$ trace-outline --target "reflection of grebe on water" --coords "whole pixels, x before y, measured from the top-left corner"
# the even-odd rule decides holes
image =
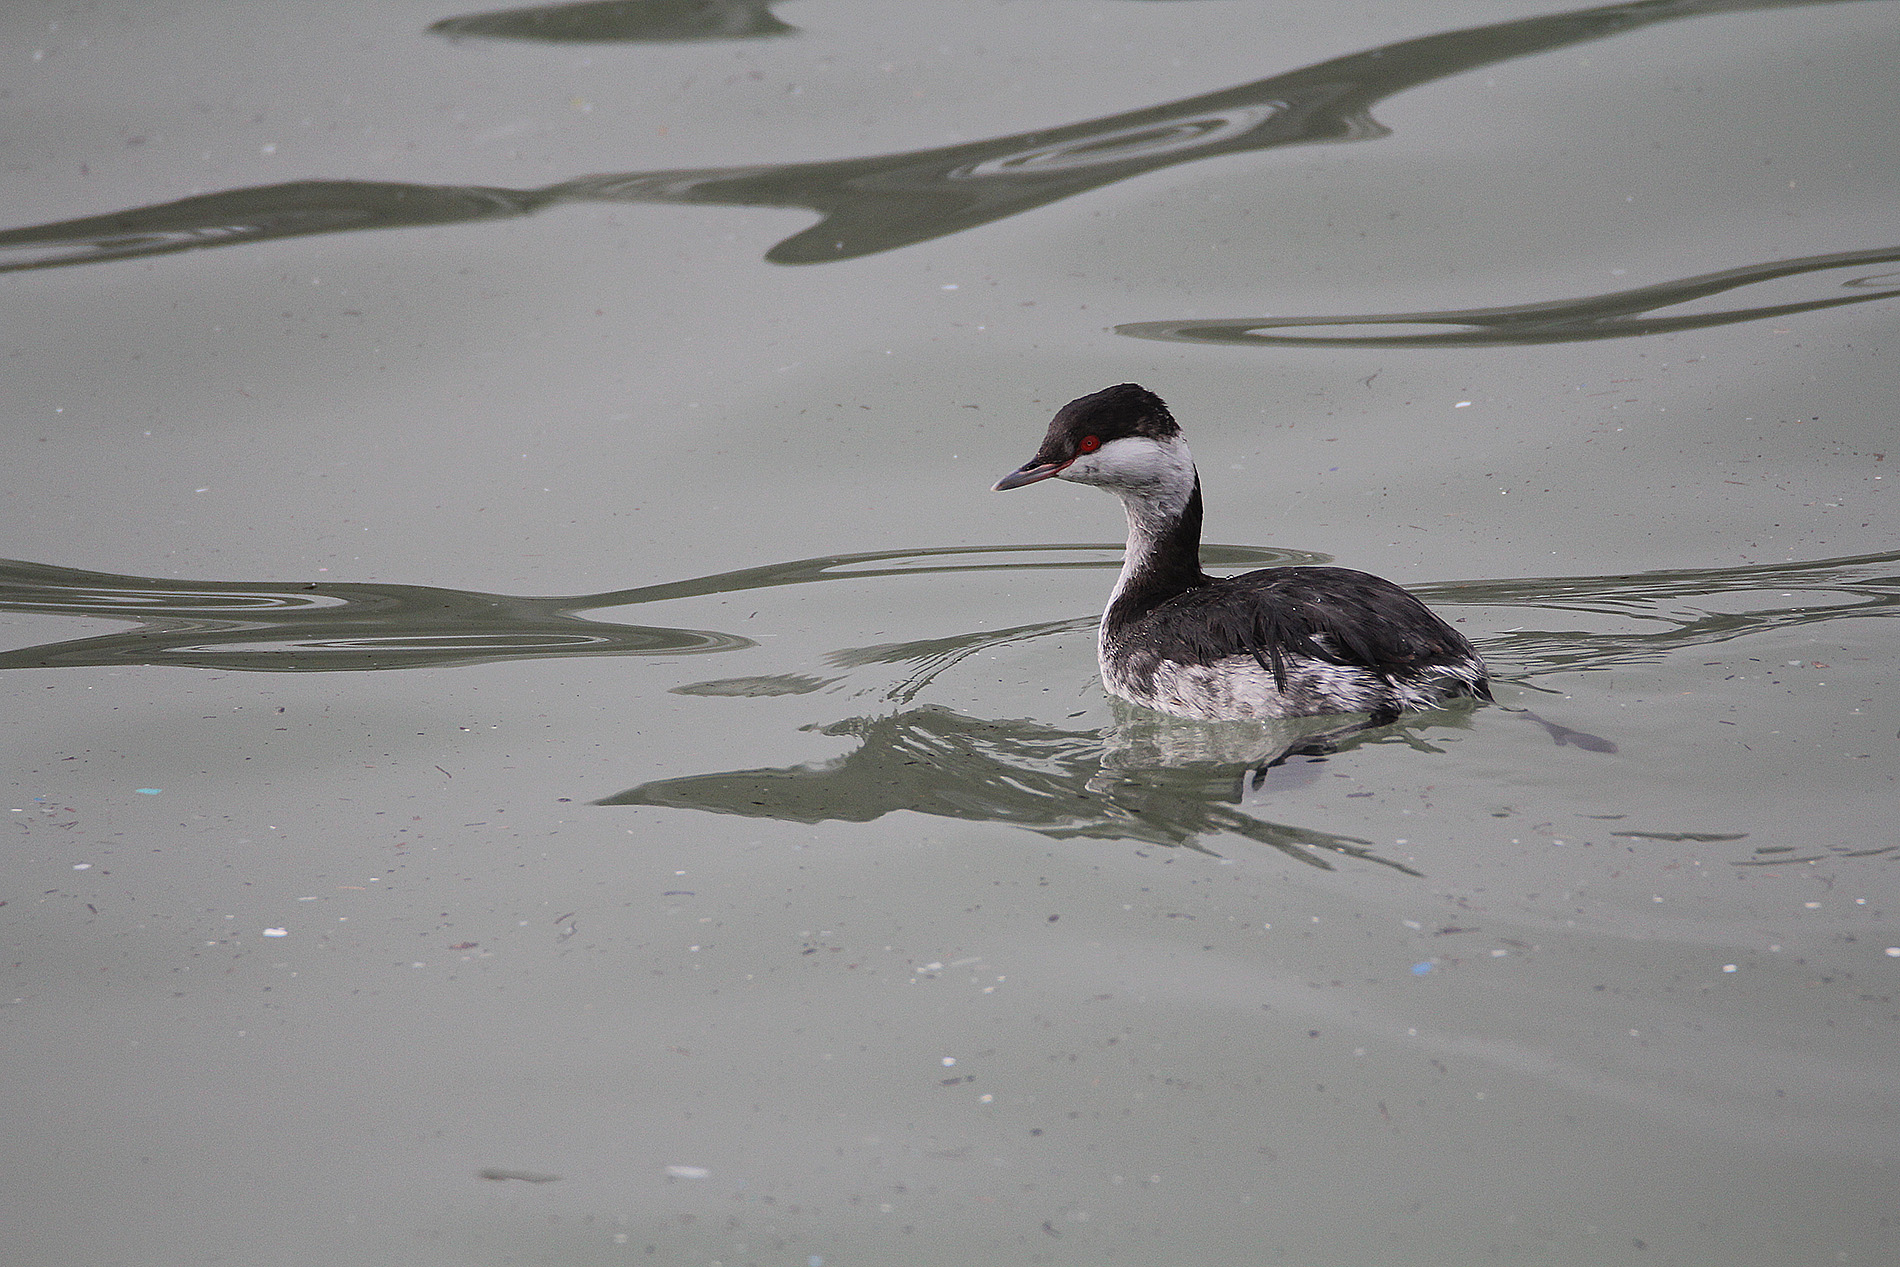
[[[1102,730],[1061,728],[1026,719],[985,719],[931,704],[891,714],[850,718],[807,729],[856,741],[856,747],[831,760],[793,766],[722,771],[649,781],[600,800],[596,804],[658,806],[795,822],[868,822],[896,812],[1021,827],[1050,837],[1131,841],[1211,852],[1201,838],[1228,834],[1266,845],[1309,865],[1330,870],[1333,855],[1357,858],[1415,874],[1410,867],[1379,855],[1361,838],[1261,819],[1235,804],[1235,766],[1198,761],[1135,766],[1132,750],[1118,769],[1106,767]],[[1193,725],[1150,713],[1146,717],[1183,728]],[[1263,735],[1260,724],[1250,723],[1256,749]]]
[[[1366,733],[1375,727],[1364,720],[1320,717],[1202,721],[1174,717],[1118,699],[1110,699],[1114,723],[1102,733],[1101,770],[1089,783],[1091,790],[1106,792],[1126,779],[1141,779],[1158,771],[1204,771],[1218,783],[1221,795],[1243,805],[1262,805],[1276,795],[1314,782],[1327,758],[1356,745],[1362,738],[1380,742],[1401,742],[1424,752],[1443,751],[1417,733],[1423,727],[1407,724],[1384,727],[1376,738]],[[1467,709],[1442,709],[1405,718],[1437,729],[1469,729],[1471,714]]]

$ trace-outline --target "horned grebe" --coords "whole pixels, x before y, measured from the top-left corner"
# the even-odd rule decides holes
[[[1057,412],[1035,457],[995,485],[996,490],[1012,489],[1053,477],[1108,488],[1123,499],[1129,526],[1125,562],[1101,622],[1098,653],[1102,680],[1111,692],[1158,711],[1204,720],[1254,719],[1366,712],[1375,726],[1455,698],[1491,699],[1485,666],[1469,642],[1400,586],[1366,573],[1335,567],[1275,567],[1228,578],[1210,577],[1199,566],[1202,490],[1188,447],[1163,401],[1137,384],[1121,384],[1074,400]]]

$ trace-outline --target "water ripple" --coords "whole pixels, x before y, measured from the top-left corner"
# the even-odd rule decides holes
[[[0,669],[141,663],[270,671],[324,671],[410,668],[577,655],[677,654],[728,651],[755,645],[751,640],[729,633],[612,623],[576,616],[577,612],[826,581],[980,572],[1119,567],[1119,546],[1038,544],[982,548],[950,547],[854,553],[786,562],[598,594],[558,597],[516,596],[408,585],[320,582],[287,585],[238,581],[181,581],[100,573],[17,560],[0,560],[0,611],[136,621],[138,628],[113,634],[0,652]],[[1313,561],[1319,556],[1250,547],[1215,546],[1207,554],[1213,563],[1251,567]]]
[[[939,676],[981,651],[1089,631],[1094,617],[1071,616],[1039,623],[838,650],[826,656],[828,675],[801,671],[701,682],[678,688],[681,694],[751,698],[807,694],[868,673],[891,712],[845,718],[816,728],[857,742],[852,752],[827,763],[713,772],[641,784],[600,803],[680,807],[801,822],[868,821],[897,810],[1020,826],[1050,836],[1137,840],[1197,848],[1209,833],[1240,836],[1321,868],[1342,855],[1412,872],[1352,837],[1260,819],[1235,803],[1236,774],[1300,751],[1313,737],[1297,723],[1230,736],[1190,722],[1162,734],[1142,709],[1108,729],[1068,729],[1028,719],[975,717],[917,699]],[[586,596],[530,597],[415,586],[326,582],[285,585],[115,576],[41,564],[0,561],[0,610],[135,622],[129,631],[0,652],[0,669],[142,664],[268,671],[386,670],[572,656],[708,653],[756,645],[735,634],[588,620],[577,612],[826,582],[865,584],[914,576],[1115,568],[1119,551],[1110,545],[1033,545],[867,552],[796,560]],[[1530,623],[1477,638],[1502,679],[1649,663],[1691,648],[1833,621],[1900,614],[1900,551],[1815,561],[1588,577],[1525,578],[1418,586],[1421,596],[1484,629],[1529,613]],[[1442,710],[1349,742],[1406,743],[1430,751],[1429,732],[1469,725],[1469,711]],[[1227,568],[1321,559],[1252,547],[1209,546],[1208,562]]]
[[[278,671],[387,669],[578,655],[706,653],[754,646],[751,640],[730,633],[606,622],[574,613],[804,584],[937,575],[1117,568],[1121,548],[1105,544],[1035,544],[861,552],[789,561],[590,595],[537,597],[405,585],[344,582],[273,583],[174,580],[106,574],[32,562],[0,560],[0,611],[132,621],[134,630],[0,652],[0,668],[146,663]],[[1588,577],[1545,577],[1418,585],[1417,593],[1437,607],[1544,612],[1534,627],[1507,629],[1476,638],[1500,669],[1526,676],[1651,662],[1682,649],[1849,617],[1888,616],[1900,611],[1900,551],[1824,560]],[[979,651],[1092,628],[1093,615],[834,651],[827,658],[831,668],[906,667],[904,678],[886,689],[889,699],[908,703],[940,673]],[[1207,545],[1202,560],[1219,569],[1326,562],[1322,555],[1247,546]],[[1609,619],[1617,627],[1605,630],[1559,626],[1559,612]]]
[[[1269,347],[1304,346],[1458,347],[1535,344],[1648,335],[1712,327],[1900,296],[1900,273],[1864,273],[1834,283],[1849,295],[1817,293],[1812,299],[1662,316],[1661,310],[1731,290],[1793,276],[1900,260],[1900,247],[1886,247],[1761,263],[1603,295],[1489,308],[1366,315],[1188,319],[1131,323],[1113,326],[1113,333],[1162,341]],[[1363,327],[1366,333],[1340,333],[1342,327]],[[1402,331],[1402,327],[1428,327],[1423,331]]]
[[[1369,113],[1374,104],[1396,93],[1483,67],[1637,30],[1658,23],[1715,14],[1855,0],[1636,0],[1618,4],[1434,34],[1348,55],[1221,90],[1112,116],[942,148],[830,161],[591,175],[531,190],[313,180],[211,193],[153,206],[0,232],[0,271],[93,263],[313,234],[469,222],[528,214],[566,201],[677,203],[809,209],[821,221],[771,247],[765,259],[788,265],[859,258],[973,228],[1141,174],[1203,158],[1286,146],[1366,140],[1390,134]],[[459,34],[495,34],[466,24],[499,22],[510,14],[457,19]],[[540,20],[522,18],[514,35]]]
[[[1900,551],[1813,561],[1749,565],[1720,569],[1672,569],[1619,576],[1530,578],[1415,587],[1431,604],[1537,611],[1536,627],[1502,630],[1475,639],[1488,659],[1507,671],[1530,675],[1565,671],[1598,670],[1657,662],[1676,652],[1845,619],[1900,615]],[[1556,615],[1566,612],[1610,619],[1613,629],[1556,628]],[[1473,614],[1472,625],[1496,624]]]
[[[323,582],[288,586],[231,581],[184,582],[97,573],[27,562],[0,560],[0,610],[45,615],[97,617],[137,622],[132,630],[0,652],[0,669],[142,664],[285,672],[385,670],[581,655],[685,654],[724,651],[755,645],[745,638],[721,632],[596,622],[571,614],[597,604],[588,599],[522,597],[417,586]]]

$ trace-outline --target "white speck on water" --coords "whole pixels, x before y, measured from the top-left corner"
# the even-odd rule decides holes
[[[684,1179],[704,1179],[710,1176],[710,1170],[703,1167],[680,1165],[667,1165],[664,1172],[670,1177]]]
[[[274,928],[265,928],[262,932],[263,936],[278,938],[288,936],[287,929],[280,927]]]
[[[942,1057],[941,1063],[945,1068],[952,1067],[956,1064],[956,1058],[951,1056]]]

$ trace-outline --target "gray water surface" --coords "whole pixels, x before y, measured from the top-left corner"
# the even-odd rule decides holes
[[[0,12],[11,197],[0,235],[5,354],[0,720],[7,740],[0,1258],[28,1264],[1074,1264],[1889,1263],[1900,1257],[1900,836],[1896,836],[1895,316],[1900,313],[1900,7],[1889,1],[1663,0],[1588,8],[1526,3],[590,3],[478,11],[437,4],[67,5],[29,1]],[[1106,699],[1094,675],[1094,623],[1120,558],[1115,503],[1068,485],[990,497],[1066,399],[1123,380],[1163,394],[1196,446],[1215,571],[1336,559],[1412,586],[1484,650],[1499,698],[1308,749],[1325,721],[1272,729],[1176,722]]]

